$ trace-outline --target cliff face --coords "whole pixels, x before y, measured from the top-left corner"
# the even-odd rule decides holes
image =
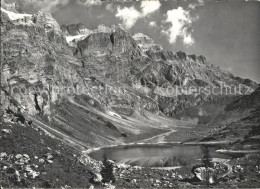
[[[57,94],[53,93],[52,88],[60,85],[65,86],[65,79],[73,83],[78,82],[76,71],[67,68],[71,62],[77,65],[77,60],[72,55],[71,51],[66,46],[65,40],[61,33],[59,26],[56,21],[52,18],[50,14],[43,13],[39,13],[35,15],[27,16],[17,19],[10,19],[10,13],[2,11],[2,21],[1,25],[3,48],[4,46],[3,54],[4,58],[3,67],[3,79],[2,83],[5,93],[5,99],[4,108],[6,109],[11,108],[12,109],[16,106],[22,106],[22,110],[26,111],[30,114],[35,115],[37,112],[48,115],[50,114],[50,103],[57,100]]]
[[[112,103],[121,105],[125,104],[130,107],[140,107],[153,101],[147,97],[141,98],[134,94],[130,90],[107,84],[97,80],[93,76],[88,74],[87,66],[85,60],[91,59],[91,53],[106,53],[112,50],[121,53],[134,55],[139,53],[133,39],[122,30],[118,28],[113,29],[113,33],[110,34],[96,33],[83,41],[78,45],[80,50],[76,53],[73,50],[67,43],[63,34],[59,26],[49,13],[40,13],[33,15],[27,15],[16,13],[15,14],[9,11],[1,10],[2,20],[1,26],[2,36],[2,44],[4,48],[3,55],[3,78],[2,83],[3,109],[15,111],[19,111],[33,115],[39,114],[47,117],[51,120],[51,104],[57,104],[63,99],[68,99],[83,94],[89,96],[105,107]],[[108,87],[109,89],[106,93],[104,92]],[[86,54],[86,58],[77,58],[85,56]],[[128,50],[133,51],[129,53]],[[97,71],[102,72],[102,70]]]
[[[104,82],[125,84],[152,97],[157,103],[159,110],[170,117],[181,112],[190,107],[196,106],[206,101],[213,101],[217,95],[221,94],[223,98],[234,96],[239,96],[245,93],[251,93],[256,89],[257,85],[254,81],[246,80],[234,76],[230,73],[222,71],[219,67],[210,64],[204,56],[188,55],[183,52],[173,52],[165,50],[146,35],[139,33],[131,37],[129,34],[119,27],[109,27],[102,26],[95,30],[88,30],[88,34],[77,29],[65,37],[75,40],[69,44],[75,48],[75,55],[83,62],[86,72]],[[76,26],[66,26],[66,28],[75,27]],[[205,91],[198,91],[200,89]]]
[[[149,50],[154,51],[159,51],[163,50],[162,46],[154,43],[154,41],[149,37],[148,36],[141,33],[138,33],[133,36],[133,37],[137,44],[141,49],[141,50],[145,52]]]
[[[251,92],[258,86],[254,82],[236,77],[229,73],[221,71],[217,66],[210,65],[204,56],[187,55],[183,52],[173,52],[165,50],[160,45],[154,44],[154,40],[143,34],[137,34],[133,36],[118,26],[107,27],[101,26],[95,30],[90,30],[85,26],[81,24],[60,27],[51,14],[42,12],[32,15],[9,11],[1,8],[2,21],[1,25],[4,53],[2,92],[4,109],[10,109],[14,111],[20,110],[31,115],[38,114],[52,118],[51,105],[58,104],[64,99],[72,99],[77,96],[84,95],[97,102],[103,111],[113,108],[125,108],[135,111],[149,110],[155,113],[161,112],[166,115],[172,116],[194,106],[206,101],[211,101],[215,99],[215,94],[207,94],[191,90],[190,87],[204,87],[215,88],[219,91],[222,84],[235,87],[241,87],[242,92]],[[108,93],[104,93],[104,89],[110,89]]]
[[[102,147],[137,142],[180,142],[191,138],[209,135],[209,131],[214,130],[207,139],[236,141],[232,147],[236,149],[255,150],[259,149],[260,98],[259,87],[255,82],[237,77],[209,63],[204,56],[188,55],[183,52],[172,52],[163,49],[161,45],[157,44],[149,37],[140,33],[133,36],[119,26],[106,27],[101,25],[93,31],[81,24],[60,27],[51,14],[41,12],[31,15],[17,12],[15,4],[8,4],[1,7],[1,30],[2,62],[0,94],[1,106],[5,113],[0,120],[0,134],[2,169],[0,173],[0,187],[50,187],[90,187],[89,179],[93,179],[93,173],[98,173],[101,167],[100,162],[93,161],[85,153],[89,148]],[[149,182],[139,186],[159,186]],[[119,183],[126,183],[125,177],[120,177]],[[154,181],[157,185],[158,170],[156,170]],[[172,178],[175,184],[178,175],[174,173],[176,177]],[[142,175],[145,169],[138,169]],[[133,172],[133,179],[139,173]],[[154,171],[147,169],[150,175]],[[131,182],[135,188],[136,183]],[[119,171],[121,176],[122,166]]]
[[[65,35],[70,36],[68,35],[72,36],[81,35],[85,35],[89,34],[90,30],[87,28],[88,27],[80,23],[78,24],[74,24],[67,26],[63,25],[62,24],[61,29],[64,34]]]

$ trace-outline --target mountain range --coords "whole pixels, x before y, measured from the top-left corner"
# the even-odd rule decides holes
[[[247,144],[252,142],[249,137],[259,136],[259,86],[256,82],[238,77],[229,72],[223,71],[217,66],[212,64],[202,55],[188,55],[184,52],[173,52],[165,49],[159,44],[155,44],[153,39],[143,33],[132,34],[120,26],[107,26],[101,25],[93,31],[82,24],[64,25],[60,26],[50,13],[40,12],[32,15],[18,12],[13,4],[1,4],[1,44],[2,48],[1,67],[1,108],[3,112],[4,123],[19,121],[25,124],[32,123],[60,141],[74,149],[82,151],[95,147],[102,147],[140,141],[144,142],[156,140],[159,135],[184,128],[191,128],[196,131],[198,125],[209,130],[219,126],[218,132],[209,134],[208,139],[221,140],[231,139],[243,141],[235,144],[234,148],[252,149]],[[159,142],[169,142],[177,140],[172,132],[170,136]],[[194,135],[177,139],[182,142],[187,140],[194,139]],[[252,150],[258,147],[258,142],[253,142]],[[195,138],[196,141],[203,141],[204,137]]]

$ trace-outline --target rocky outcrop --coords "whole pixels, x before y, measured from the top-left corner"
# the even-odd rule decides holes
[[[22,188],[24,187],[28,188],[37,187],[41,188],[50,187],[56,187],[63,188],[67,186],[74,187],[84,186],[89,189],[90,185],[89,180],[92,175],[89,168],[90,164],[86,166],[80,162],[81,153],[68,145],[52,137],[46,132],[33,125],[21,124],[10,121],[8,115],[2,125],[0,123],[0,131],[5,130],[11,130],[11,133],[0,132],[0,141],[1,145],[0,152],[0,187]]]
[[[138,33],[133,36],[133,37],[137,44],[141,49],[141,50],[145,52],[149,50],[153,51],[154,52],[158,51],[163,50],[162,46],[154,43],[154,41],[149,37],[148,36],[141,33]]]
[[[218,166],[210,167],[200,167],[194,168],[193,173],[195,177],[194,180],[198,180],[202,182],[204,182],[208,184],[215,184],[224,176],[228,173],[228,167],[225,165],[220,165],[220,163],[218,163]]]
[[[72,83],[78,81],[76,71],[68,68],[68,67],[72,62],[77,66],[77,60],[73,57],[71,52],[67,47],[58,25],[49,13],[40,13],[31,16],[31,22],[23,23],[15,22],[10,19],[10,15],[3,12],[1,12],[3,16],[2,19],[1,28],[3,40],[1,41],[4,48],[3,55],[3,77],[2,84],[3,88],[2,93],[4,97],[4,109],[12,109],[16,112],[18,108],[32,115],[34,115],[41,112],[42,115],[50,115],[50,103],[58,100],[57,95],[63,96],[63,94],[58,94],[51,89],[57,87],[65,86],[69,79]]]
[[[67,25],[63,25],[62,24],[61,29],[64,35],[69,36],[69,35],[71,36],[82,35],[86,35],[90,33],[90,31],[84,24],[78,23],[79,24],[74,24],[66,26]]]
[[[140,52],[139,52],[136,44],[129,34],[122,29],[120,28],[114,28],[116,27],[112,28],[111,32],[99,32],[91,34],[88,37],[83,40],[78,42],[77,47],[78,53],[79,51],[80,55],[84,57],[93,54],[99,56],[97,55],[102,55],[104,54],[109,55],[112,53],[127,53],[133,56],[140,56]]]
[[[2,18],[1,29],[3,36],[2,45],[4,46],[3,57],[4,61],[3,66],[2,94],[3,108],[6,110],[19,111],[33,115],[39,114],[45,116],[51,119],[51,105],[58,103],[64,98],[69,98],[76,95],[87,94],[98,102],[103,106],[107,106],[110,104],[124,106],[126,105],[132,108],[137,107],[142,107],[150,101],[154,103],[152,99],[147,101],[145,98],[140,98],[130,90],[117,87],[109,84],[105,84],[95,79],[94,74],[89,74],[84,68],[87,66],[84,58],[78,59],[74,57],[72,49],[67,45],[59,26],[49,13],[40,13],[31,16],[31,22],[25,23],[15,22],[11,20],[8,14],[2,11]],[[86,60],[88,61],[90,48],[94,53],[99,49],[106,53],[110,51],[117,53],[130,54],[132,57],[139,53],[138,49],[134,41],[126,32],[119,28],[114,28],[107,31],[112,33],[95,33],[85,40],[81,42],[78,46],[82,51],[82,55],[87,54]],[[108,28],[100,27],[99,30],[105,31]],[[97,43],[99,37],[101,37],[100,43]],[[109,40],[103,42],[103,37]],[[109,88],[107,93],[103,92]]]
[[[82,59],[88,70],[88,74],[94,75],[99,79],[109,82],[115,82],[126,83],[135,89],[143,92],[147,94],[157,101],[159,108],[165,114],[171,116],[177,114],[190,107],[196,106],[206,101],[214,101],[217,95],[213,94],[212,90],[216,89],[215,93],[223,92],[222,87],[224,89],[223,99],[227,96],[240,96],[246,92],[250,93],[253,92],[257,85],[255,82],[247,82],[240,80],[229,73],[221,71],[219,67],[210,64],[204,56],[188,55],[183,52],[174,52],[163,50],[161,46],[153,43],[155,42],[149,37],[141,33],[136,34],[132,37],[134,40],[129,37],[123,39],[111,33],[117,32],[114,25],[111,29],[105,29],[104,33],[99,28],[87,36],[81,37],[76,40],[73,46],[76,47],[75,52],[78,58]],[[200,88],[205,89],[209,88],[209,95],[204,91],[196,91]],[[123,36],[129,35],[119,27],[118,30],[120,30]],[[114,40],[122,42],[120,45],[113,44]],[[195,88],[195,91],[190,88]]]
[[[191,90],[190,87],[207,87],[220,89],[222,84],[235,87],[242,86],[242,90],[251,92],[257,87],[253,81],[237,79],[229,73],[221,71],[217,66],[210,65],[204,56],[188,55],[183,52],[173,52],[165,50],[159,45],[155,44],[152,39],[141,33],[132,36],[119,26],[107,27],[103,25],[94,30],[90,30],[82,24],[73,25],[60,27],[51,14],[42,12],[32,15],[27,15],[6,11],[1,11],[2,17],[1,29],[3,38],[2,43],[4,47],[3,58],[3,79],[2,83],[3,105],[4,109],[25,112],[32,115],[39,114],[51,118],[51,104],[58,104],[63,99],[69,99],[79,95],[79,91],[84,91],[84,94],[98,102],[103,109],[114,107],[122,107],[141,112],[144,108],[157,113],[161,112],[166,115],[173,116],[177,113],[206,101],[213,100],[215,96]],[[109,93],[103,93],[103,89],[110,88]]]
[[[17,3],[7,3],[6,0],[2,0],[1,3],[1,7],[6,10],[9,11],[16,13],[18,13],[18,11],[19,7]]]

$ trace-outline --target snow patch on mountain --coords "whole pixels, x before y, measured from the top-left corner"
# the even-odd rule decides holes
[[[26,17],[32,17],[32,15],[28,14],[15,13],[10,11],[4,10],[6,9],[1,8],[1,12],[3,12],[7,14],[9,18],[9,19],[14,20],[24,19]]]
[[[92,30],[85,28],[81,28],[76,32],[74,32],[79,34],[77,35],[64,35],[66,36],[66,40],[69,45],[71,46],[75,46],[75,45],[78,41],[82,40],[92,34],[97,33],[110,33],[114,32],[116,27],[114,25],[110,27],[108,27],[104,25],[99,25],[97,29]]]
[[[67,43],[69,43],[74,40],[79,39],[83,37],[89,36],[87,35],[77,35],[75,36],[67,36],[66,39]]]

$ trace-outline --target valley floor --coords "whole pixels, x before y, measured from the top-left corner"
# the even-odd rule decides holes
[[[0,157],[0,170],[1,168],[0,186],[5,187],[18,187],[22,188],[35,187],[41,187],[45,188],[56,187],[54,188],[68,186],[75,187],[88,188],[93,184],[90,181],[93,176],[93,165],[85,166],[80,162],[81,152],[78,147],[75,143],[68,143],[68,141],[64,141],[62,137],[60,139],[56,138],[51,134],[36,126],[32,125],[8,122],[4,122],[0,127],[0,142],[1,146]],[[112,184],[118,188],[202,188],[208,186],[203,182],[198,182],[193,180],[194,174],[191,173],[191,168],[183,167],[179,169],[171,169],[169,170],[135,167],[130,166],[122,167],[116,165],[115,174],[116,182]],[[239,157],[233,157],[228,163],[231,168],[229,174],[219,180],[217,184],[211,186],[211,188],[256,188],[260,186],[259,178],[260,176],[259,162],[260,156],[256,154],[252,154]],[[213,131],[206,130],[204,125],[196,128],[183,128],[176,131],[168,131],[164,133],[158,133],[143,140],[138,141],[147,142],[170,141],[164,139],[174,139],[172,141],[187,141],[194,138],[200,134],[205,136],[204,132],[209,133]],[[96,187],[102,187],[98,183]]]
[[[27,122],[24,124],[14,122],[14,116],[5,114],[5,121],[0,126],[0,142],[1,146],[0,153],[0,186],[5,187],[20,187],[24,188],[33,187],[54,188],[67,186],[76,187],[87,188],[94,184],[97,187],[104,187],[99,183],[93,183],[93,179],[100,170],[100,164],[96,161],[88,157],[83,156],[84,161],[82,163],[82,156],[84,151],[97,147],[137,143],[166,143],[170,142],[199,144],[204,145],[212,145],[219,144],[231,158],[225,164],[228,168],[228,172],[225,176],[220,177],[216,184],[209,185],[212,188],[256,188],[260,186],[260,153],[251,153],[247,150],[256,150],[259,145],[259,138],[256,132],[241,141],[245,137],[244,133],[250,133],[250,129],[258,127],[252,127],[252,119],[245,117],[225,125],[195,125],[178,120],[174,120],[144,112],[142,117],[136,113],[123,117],[119,117],[111,115],[93,108],[87,104],[80,106],[76,102],[70,104],[70,108],[66,107],[65,104],[54,108],[60,117],[53,117],[54,121],[51,126],[43,119],[39,117],[33,117],[26,115]],[[164,169],[127,166],[122,166],[115,164],[115,175],[116,181],[112,184],[119,188],[198,188],[207,187],[206,183],[198,179],[192,171],[193,167],[191,166],[180,167],[175,169]],[[241,133],[236,133],[237,127],[244,128]],[[137,130],[144,130],[135,134],[131,133],[132,129]],[[229,138],[224,135],[227,130],[229,131]],[[133,124],[132,128],[128,129],[127,124]],[[86,126],[86,119],[91,120]],[[32,120],[32,124],[28,124],[28,120]],[[117,127],[120,121],[122,127]],[[258,115],[260,111],[253,111]]]

